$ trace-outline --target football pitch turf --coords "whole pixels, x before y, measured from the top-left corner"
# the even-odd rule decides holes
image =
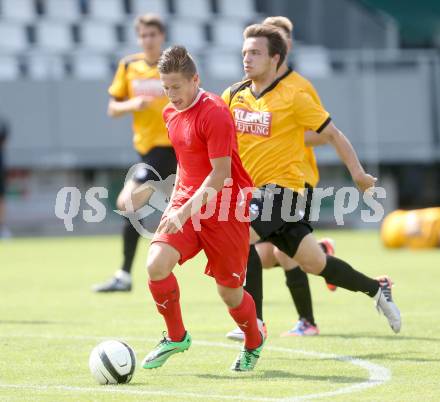
[[[216,293],[214,281],[203,274],[205,258],[202,254],[175,271],[180,284],[183,319],[195,342],[187,353],[175,355],[160,369],[146,371],[140,367],[141,360],[160,340],[164,326],[146,286],[145,258],[148,244],[140,241],[134,269],[134,290],[129,294],[94,294],[90,290],[92,284],[108,279],[121,262],[121,241],[119,237],[86,237],[18,239],[0,243],[0,401],[267,401],[283,400],[380,401],[440,401],[440,290],[440,251],[384,250],[375,231],[355,232],[339,231],[317,232],[317,236],[332,236],[336,241],[336,254],[372,277],[387,273],[395,281],[394,298],[403,313],[402,333],[394,335],[385,318],[377,314],[372,298],[340,289],[333,293],[328,291],[322,278],[310,277],[316,319],[321,331],[320,336],[303,338],[280,338],[279,334],[295,324],[296,316],[280,268],[264,272],[265,319],[270,333],[267,345],[254,373],[233,373],[228,369],[239,351],[239,344],[227,341],[223,335],[235,325]],[[93,347],[103,339],[119,339],[128,342],[136,352],[138,365],[131,384],[116,386],[98,386],[88,370],[88,357]]]

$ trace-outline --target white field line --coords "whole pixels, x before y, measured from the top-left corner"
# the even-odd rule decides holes
[[[273,402],[277,401],[288,402],[297,402],[329,397],[357,392],[386,383],[391,379],[391,371],[385,367],[372,363],[366,360],[341,355],[272,346],[268,346],[264,349],[283,353],[294,354],[339,361],[348,363],[363,369],[368,372],[368,378],[364,381],[337,389],[337,390],[284,398],[275,398],[238,395],[221,395],[205,393],[178,392],[171,390],[158,390],[130,389],[126,387],[108,385],[96,387],[87,387],[60,385],[14,384],[4,384],[0,383],[0,389],[25,389],[39,391],[63,391],[83,393],[108,393],[126,395],[148,395],[182,397],[188,397],[204,399],[238,400],[247,401],[258,401]],[[88,340],[94,340],[101,341],[105,339],[113,339],[117,338],[102,337],[96,336],[82,336],[34,335],[28,334],[6,335],[0,335],[0,338],[32,338],[55,339]],[[237,349],[237,344],[229,344],[217,342],[201,341],[194,341],[193,344],[204,346],[214,346],[222,348]],[[158,340],[139,337],[125,337],[124,340],[129,341],[134,341],[153,342]]]

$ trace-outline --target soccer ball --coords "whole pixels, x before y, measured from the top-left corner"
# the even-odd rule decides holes
[[[133,349],[128,345],[122,342],[114,340],[109,340],[98,344],[91,352],[89,360],[89,366],[92,374],[99,384],[115,384],[128,383],[132,378],[136,364],[136,358]]]

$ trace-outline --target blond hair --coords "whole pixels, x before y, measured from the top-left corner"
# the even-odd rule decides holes
[[[293,23],[289,18],[282,16],[270,16],[272,17],[267,17],[262,23],[265,25],[270,25],[275,26],[283,30],[288,36],[289,37],[291,36],[294,28],[294,24]]]

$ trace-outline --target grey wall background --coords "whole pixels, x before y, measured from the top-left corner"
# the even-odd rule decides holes
[[[391,58],[389,54],[378,51],[361,52],[357,51],[334,52],[328,51],[329,62],[339,66],[324,77],[310,77],[335,122],[351,140],[364,161],[373,163],[416,162],[440,161],[440,135],[438,119],[440,115],[440,58],[428,52],[401,52]],[[131,145],[131,118],[111,119],[105,114],[108,100],[107,88],[111,80],[109,76],[97,81],[81,81],[72,79],[60,81],[40,81],[20,80],[0,83],[0,109],[10,123],[12,134],[7,147],[9,167],[41,168],[124,167],[137,160]],[[219,80],[206,74],[202,68],[202,78],[205,89],[220,93],[234,81]],[[317,150],[321,163],[337,163],[337,157],[332,149],[324,147]]]

